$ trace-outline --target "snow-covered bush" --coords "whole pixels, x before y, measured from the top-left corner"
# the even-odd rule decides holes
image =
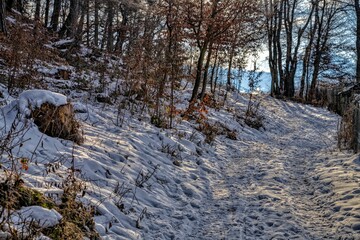
[[[76,119],[73,107],[67,100],[65,96],[60,94],[45,90],[28,90],[19,95],[19,111],[34,120],[35,124],[38,126],[40,131],[50,136],[73,141],[79,144],[83,142],[82,134],[79,123]]]

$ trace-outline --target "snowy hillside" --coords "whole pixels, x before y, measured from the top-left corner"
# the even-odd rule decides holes
[[[74,95],[85,96],[85,92],[78,93],[72,92],[67,96],[73,103],[84,132],[85,142],[81,145],[42,134],[31,120],[20,116],[18,127],[21,133],[16,136],[22,144],[14,147],[12,152],[15,158],[28,158],[28,169],[21,169],[21,177],[26,185],[58,200],[63,192],[62,184],[69,174],[69,170],[74,166],[77,179],[86,186],[78,194],[77,199],[86,205],[94,208],[95,229],[103,239],[325,239],[338,239],[345,237],[356,239],[360,237],[360,168],[358,156],[339,152],[336,148],[336,133],[339,117],[323,109],[290,102],[285,102],[260,95],[255,96],[256,101],[261,101],[260,112],[265,117],[264,127],[257,130],[244,124],[244,116],[249,101],[248,96],[232,93],[224,108],[218,109],[207,107],[206,117],[211,125],[222,130],[210,141],[198,130],[199,122],[178,118],[173,129],[162,129],[150,124],[150,115],[137,113],[131,116],[127,110],[121,113],[122,125],[117,124],[120,115],[114,105],[86,101]],[[2,142],[16,115],[17,103],[2,89],[4,106],[1,110]],[[179,95],[178,108],[184,108],[191,93],[189,89]],[[59,213],[54,214],[47,222],[59,223]],[[34,211],[29,218],[37,219]],[[15,213],[21,215],[22,210]]]

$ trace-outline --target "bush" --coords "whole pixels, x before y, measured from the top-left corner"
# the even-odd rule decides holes
[[[35,124],[38,126],[40,131],[52,137],[58,137],[64,139],[73,141],[79,144],[84,141],[80,127],[79,122],[75,118],[75,114],[72,106],[70,103],[57,107],[53,105],[48,103],[43,103],[40,108],[37,108],[32,111],[31,116],[34,120]]]
[[[354,121],[353,117],[354,111],[354,107],[355,106],[351,105],[344,112],[344,114],[339,124],[338,129],[338,148],[342,150],[343,149],[350,149],[354,147],[354,139],[355,135],[354,128]]]
[[[250,127],[255,129],[259,129],[264,127],[264,123],[262,122],[266,119],[265,118],[262,114],[259,113],[260,104],[262,103],[260,101],[256,102],[253,102],[252,100],[252,96],[250,93],[250,99],[249,101],[247,110],[245,114],[245,118],[244,122]]]

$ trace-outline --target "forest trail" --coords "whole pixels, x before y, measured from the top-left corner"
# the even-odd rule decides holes
[[[336,137],[338,117],[324,109],[267,98],[262,104],[267,117],[266,130],[258,137],[245,137],[232,145],[222,146],[222,152],[229,153],[227,166],[223,166],[223,176],[214,178],[211,184],[211,193],[201,207],[197,224],[189,235],[189,239],[322,239],[346,239],[360,239],[358,224],[360,220],[360,187],[359,183],[360,177],[358,160],[351,159],[351,154],[341,153],[336,149]]]

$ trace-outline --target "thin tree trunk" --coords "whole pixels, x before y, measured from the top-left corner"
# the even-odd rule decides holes
[[[94,22],[94,44],[97,48],[99,44],[99,8],[100,8],[99,4],[99,0],[95,0],[95,5]]]
[[[128,15],[128,11],[125,7],[121,7],[120,10],[122,19],[118,30],[117,33],[116,48],[115,50],[120,53],[124,52],[123,51],[123,47],[126,37],[126,30],[128,23],[129,19]]]
[[[214,94],[215,94],[218,81],[219,73],[221,67],[219,66],[221,66],[220,61],[219,61],[218,65],[217,65],[215,77],[214,86]]]
[[[215,60],[211,71],[210,84],[210,88],[212,93],[216,92],[215,91],[214,87],[213,89],[214,85],[214,81],[215,71],[217,66],[218,58],[218,47],[216,50],[215,56]]]
[[[360,5],[359,0],[354,0],[355,2],[356,21],[356,51],[357,55],[356,72],[356,82],[359,83],[360,83]]]
[[[211,42],[209,45],[209,49],[206,62],[203,76],[203,81],[202,88],[200,96],[200,98],[202,101],[204,97],[206,92],[206,88],[207,82],[208,74],[210,63],[210,62],[212,55],[212,47],[213,43]]]
[[[318,24],[319,2],[316,2],[315,9],[315,21],[313,26],[311,27],[310,28],[310,38],[307,46],[305,52],[303,60],[303,69],[301,79],[299,97],[302,98],[304,97],[305,83],[308,83],[308,75],[309,65],[312,49],[313,44],[315,35],[318,25]],[[307,96],[307,91],[306,94]]]
[[[79,0],[70,0],[70,10],[68,15],[66,19],[64,24],[60,30],[59,35],[62,37],[66,36],[67,37],[73,37],[76,35],[78,19],[79,9]]]
[[[207,49],[208,43],[206,42],[204,42],[202,47],[200,48],[200,52],[199,57],[197,62],[196,75],[194,86],[192,93],[191,100],[190,98],[190,103],[194,102],[197,98],[198,91],[201,81],[203,64],[205,56]]]
[[[45,7],[45,14],[44,19],[45,17],[44,24],[45,28],[47,28],[49,23],[48,20],[49,22],[49,18],[50,4],[50,0],[46,0]]]
[[[114,9],[113,2],[111,1],[109,1],[108,6],[108,10],[107,8],[108,13],[107,22],[107,50],[108,52],[112,52],[113,50],[114,39],[113,36],[113,27]]]
[[[5,33],[5,35],[7,31],[6,28],[5,20],[6,16],[5,4],[5,0],[0,0],[0,32]]]
[[[41,4],[41,0],[36,0],[35,13],[35,20],[39,21],[40,19],[40,14]]]
[[[59,21],[61,8],[61,0],[54,0],[53,12],[52,14],[50,26],[50,29],[55,32],[58,30]]]
[[[90,30],[91,26],[90,13],[90,0],[86,0],[86,43],[89,48],[90,46]]]
[[[303,58],[302,77],[301,75],[300,85],[299,98],[303,99],[304,98],[305,82],[306,77],[308,72],[309,66],[310,57],[311,53],[312,39],[314,37],[310,37],[310,39],[305,51],[305,53]]]
[[[6,9],[7,11],[11,11],[13,7],[14,1],[15,0],[6,0]]]
[[[227,99],[227,96],[229,91],[230,91],[232,83],[231,81],[232,75],[231,73],[232,69],[233,59],[235,52],[236,44],[235,46],[236,41],[236,37],[233,43],[232,44],[229,59],[228,69],[227,74],[226,93],[225,92],[224,103]]]
[[[277,50],[277,65],[279,77],[279,90],[280,94],[283,94],[284,90],[284,74],[282,66],[282,53],[281,36],[281,32],[283,21],[283,16],[284,0],[281,0],[279,4],[280,4],[280,8],[276,14],[278,15],[277,18],[278,19],[276,31],[276,35],[275,39],[274,39]]]

